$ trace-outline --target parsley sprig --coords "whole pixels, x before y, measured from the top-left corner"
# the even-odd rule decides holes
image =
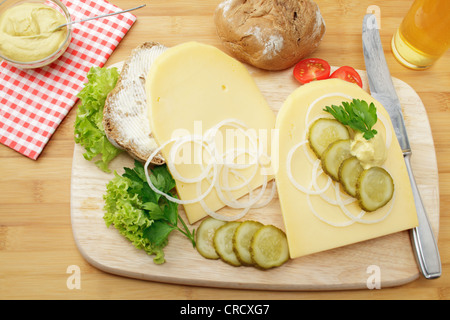
[[[377,121],[377,111],[374,103],[370,103],[370,106],[366,101],[357,99],[353,99],[352,102],[342,102],[342,106],[326,106],[323,110],[331,114],[339,121],[343,124],[347,125],[353,129],[361,132],[366,140],[369,140],[374,137],[377,132],[373,127]]]
[[[153,191],[148,184],[146,178],[143,165],[139,161],[135,161],[135,169],[125,168],[123,176],[142,184],[142,188],[140,194],[143,203],[142,208],[150,220],[154,220],[152,224],[144,230],[144,236],[154,245],[159,246],[166,242],[171,232],[175,230],[179,231],[191,240],[193,246],[195,247],[195,229],[191,232],[183,220],[178,213],[178,204],[167,199],[163,196]],[[159,190],[174,197],[177,197],[172,191],[175,186],[175,181],[168,170],[165,164],[161,166],[156,166],[151,170],[152,174],[150,177],[152,184]]]

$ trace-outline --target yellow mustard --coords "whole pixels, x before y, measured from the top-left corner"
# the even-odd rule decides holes
[[[372,138],[370,140],[366,140],[361,132],[357,132],[354,138],[351,143],[351,154],[359,159],[364,169],[367,169],[374,166],[381,166],[385,161],[387,157],[386,147],[385,140],[382,134],[379,132]]]
[[[56,27],[67,22],[65,16],[50,6],[40,3],[33,3],[23,3],[5,10],[0,17],[0,51],[3,56],[12,60],[23,62],[28,62],[40,60],[45,58],[56,52],[61,45],[65,41],[67,34],[67,29],[64,27],[59,30],[53,31]]]

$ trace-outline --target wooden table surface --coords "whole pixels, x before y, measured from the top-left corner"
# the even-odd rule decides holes
[[[71,111],[53,136],[38,160],[33,161],[0,144],[0,299],[218,299],[450,299],[450,138],[450,51],[429,70],[419,72],[406,69],[395,60],[390,50],[390,39],[413,1],[409,0],[316,0],[326,21],[327,31],[320,46],[313,56],[325,59],[332,65],[350,65],[357,69],[365,69],[361,40],[362,19],[369,6],[376,5],[380,8],[381,37],[392,76],[399,78],[416,90],[425,105],[431,126],[438,162],[440,197],[440,227],[438,241],[443,267],[443,274],[439,279],[426,280],[422,277],[403,286],[370,290],[311,292],[283,292],[223,289],[175,285],[130,279],[106,273],[88,264],[77,249],[73,238],[70,219],[70,186],[72,158],[74,146],[73,129],[75,110]],[[137,21],[110,58],[107,65],[124,60],[132,49],[144,41],[156,41],[171,46],[190,40],[200,41],[223,48],[216,34],[212,16],[215,9],[221,0],[111,0],[111,2],[124,9],[147,3],[146,7],[135,12]],[[71,266],[78,266],[81,273],[81,288],[70,289],[67,284]]]

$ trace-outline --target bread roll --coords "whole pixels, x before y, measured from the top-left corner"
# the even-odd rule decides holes
[[[217,6],[214,17],[217,33],[223,44],[235,58],[259,68],[269,70],[280,70],[287,69],[306,56],[310,54],[318,47],[325,32],[325,24],[317,4],[311,0],[225,0]]]

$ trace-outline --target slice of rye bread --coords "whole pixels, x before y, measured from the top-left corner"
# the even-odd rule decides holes
[[[145,162],[158,147],[158,145],[153,137],[147,114],[147,110],[145,86],[146,77],[150,67],[154,60],[163,52],[168,48],[156,42],[145,42],[133,50],[128,58],[124,63],[119,78],[115,87],[108,95],[105,104],[103,114],[103,124],[106,135],[109,141],[115,146],[126,151],[134,158],[140,161]],[[153,159],[151,163],[158,165],[164,164],[165,160],[159,152]]]

